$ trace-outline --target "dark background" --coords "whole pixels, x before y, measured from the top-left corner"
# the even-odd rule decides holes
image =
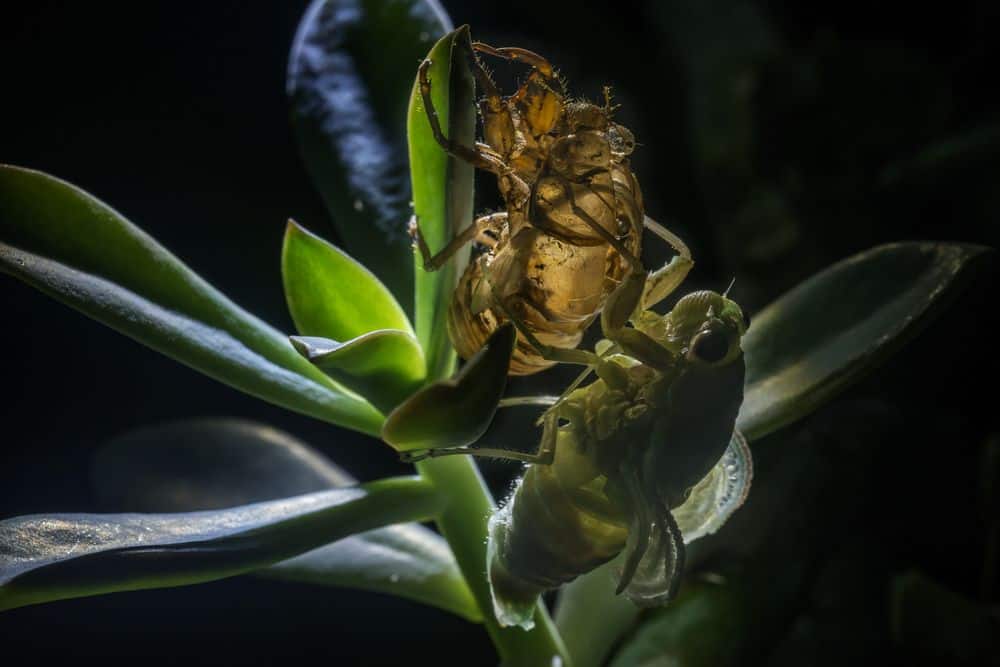
[[[690,241],[698,264],[690,285],[720,288],[738,275],[736,297],[753,311],[801,278],[850,253],[891,240],[926,238],[997,244],[1000,203],[1000,88],[996,84],[995,2],[956,2],[943,5],[706,1],[698,11],[673,11],[671,3],[514,0],[501,3],[444,2],[455,24],[470,23],[478,40],[537,49],[560,67],[575,93],[597,98],[602,83],[613,82],[621,118],[641,143],[634,165],[646,195],[647,211]],[[240,304],[284,331],[293,330],[282,296],[277,253],[287,217],[336,240],[300,160],[289,128],[284,86],[287,52],[305,1],[213,3],[5,3],[0,13],[0,161],[40,169],[78,185],[114,206]],[[133,427],[190,416],[236,415],[272,423],[321,448],[363,480],[407,470],[385,446],[252,399],[181,366],[3,276],[0,336],[3,386],[0,461],[0,518],[35,512],[96,510],[88,479],[90,456],[102,442]],[[484,631],[436,610],[380,595],[237,578],[193,587],[113,595],[17,609],[0,616],[3,655],[19,650],[39,662],[100,658],[106,665],[129,662],[389,664],[419,655],[446,664],[490,664],[494,656]],[[890,406],[899,458],[884,472],[887,496],[920,514],[908,520],[941,537],[920,549],[888,549],[894,569],[918,565],[958,592],[976,596],[983,545],[977,491],[979,446],[995,428],[997,353],[989,275],[983,278],[926,333],[850,394]],[[513,469],[488,463],[488,477],[500,492]],[[521,386],[557,388],[565,374]],[[870,507],[870,526],[886,520],[881,507]],[[758,238],[786,239],[774,247],[761,247]]]

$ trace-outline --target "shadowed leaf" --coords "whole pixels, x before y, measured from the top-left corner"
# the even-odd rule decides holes
[[[315,450],[286,433],[250,421],[217,418],[177,422],[133,431],[113,440],[98,453],[93,470],[94,484],[107,509],[116,511],[173,512],[224,508],[355,484],[354,478]],[[358,588],[402,596],[442,608],[474,621],[481,616],[444,539],[418,524],[389,526],[344,538],[253,573],[260,576],[324,585]]]
[[[412,257],[406,225],[411,213],[411,190],[405,132],[408,100],[416,66],[433,42],[452,28],[447,15],[435,0],[313,0],[301,21],[289,57],[287,84],[293,129],[310,176],[325,202],[341,239],[352,254],[379,276],[405,308],[412,313],[413,286]]]
[[[422,389],[397,407],[387,418],[382,435],[383,439],[400,452],[428,449],[445,449],[467,445],[479,439],[489,426],[505,388],[510,359],[516,336],[513,326],[507,324],[494,333],[484,346],[454,377],[434,383]]]
[[[990,249],[980,246],[922,242],[882,245],[840,262],[807,280],[757,314],[743,341],[747,366],[745,399],[736,425],[750,440],[757,439],[807,415],[865,375],[922,328],[956,295],[987,256]]]

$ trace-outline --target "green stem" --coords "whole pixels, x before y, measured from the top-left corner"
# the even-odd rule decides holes
[[[568,667],[571,663],[562,641],[543,604],[539,602],[535,617],[535,626],[531,631],[501,627],[493,614],[489,586],[486,576],[486,545],[487,521],[495,506],[491,495],[472,460],[464,455],[425,460],[416,465],[422,476],[447,494],[449,502],[437,520],[438,526],[451,547],[459,566],[483,613],[484,623],[504,665],[520,667]]]

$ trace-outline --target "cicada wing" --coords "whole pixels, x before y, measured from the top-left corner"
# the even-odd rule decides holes
[[[684,544],[680,530],[665,503],[655,502],[648,507],[654,515],[647,531],[643,529],[643,523],[651,518],[647,511],[636,512],[630,526],[626,546],[624,550],[625,567],[617,573],[617,589],[636,605],[644,607],[658,606],[666,603],[676,595],[684,562]],[[642,548],[644,542],[645,548],[637,564],[629,564],[637,550]]]
[[[721,459],[703,479],[693,487],[689,496],[683,504],[672,510],[673,517],[683,536],[684,543],[688,544],[701,537],[715,532],[724,524],[731,514],[743,504],[749,492],[753,474],[752,456],[746,440],[739,431],[734,431],[729,444]]]

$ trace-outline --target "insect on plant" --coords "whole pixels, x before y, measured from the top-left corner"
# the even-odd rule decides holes
[[[514,47],[498,48],[475,42],[470,57],[473,74],[485,94],[479,103],[484,140],[467,147],[445,136],[431,97],[430,60],[422,62],[418,74],[420,93],[435,138],[446,152],[496,176],[506,210],[479,217],[434,255],[421,235],[416,217],[410,226],[426,270],[438,270],[465,245],[476,240],[487,249],[464,270],[448,310],[448,334],[459,355],[468,360],[504,322],[520,319],[518,342],[509,368],[512,375],[534,374],[560,360],[579,360],[586,357],[553,351],[574,349],[604,306],[610,293],[629,276],[645,279],[644,308],[659,302],[680,284],[693,264],[687,246],[672,233],[644,215],[641,192],[628,160],[636,145],[631,131],[612,120],[614,109],[607,86],[603,107],[584,101],[571,101],[550,62],[533,52]],[[514,95],[503,97],[476,53],[531,64],[532,72]],[[640,259],[643,226],[651,230],[678,252],[671,262],[647,278]],[[615,341],[618,330],[606,332]],[[541,347],[529,341],[529,331]]]
[[[617,605],[604,576],[613,569],[617,591],[640,606],[662,605],[677,594],[688,543],[718,530],[747,497],[754,468],[747,445],[806,417],[890,355],[964,287],[989,253],[983,246],[935,242],[894,243],[870,249],[821,271],[759,312],[753,327],[726,290],[688,293],[665,316],[650,309],[681,284],[693,262],[683,242],[646,217],[630,157],[636,141],[614,118],[609,90],[602,105],[570,100],[549,62],[529,51],[470,44],[467,25],[454,31],[435,1],[370,2],[360,14],[339,3],[315,0],[295,40],[289,77],[293,116],[311,174],[337,210],[351,254],[289,222],[280,254],[281,279],[296,334],[290,337],[237,305],[111,206],[65,180],[25,167],[0,164],[0,270],[86,315],[239,391],[390,447],[416,464],[412,474],[358,482],[317,450],[267,425],[229,419],[184,421],[123,434],[95,455],[95,490],[111,501],[105,513],[50,513],[0,517],[0,611],[87,596],[193,584],[242,575],[376,591],[428,604],[484,626],[503,665],[624,665],[665,622],[678,650],[656,644],[657,660],[701,650],[706,635],[725,655],[736,654],[749,634],[786,635],[787,607],[811,590],[807,582],[784,586],[785,595],[758,597],[774,569],[742,566],[743,562],[786,563],[784,540],[748,540],[736,530],[717,559],[733,585],[701,587],[694,580],[665,610],[640,618],[633,604]],[[413,252],[377,223],[408,218],[405,203],[388,216],[376,205],[400,193],[395,161],[403,150],[357,151],[399,130],[393,112],[404,109],[414,212],[413,237],[430,275],[409,264]],[[544,406],[536,452],[515,451],[479,443],[499,406]],[[502,397],[509,374],[532,374],[559,362],[585,367],[559,396]],[[472,460],[452,453],[504,458],[528,464],[499,510]],[[470,225],[474,166],[495,175],[505,208]],[[502,96],[476,54],[526,63],[532,71],[512,96]],[[666,266],[648,273],[639,259],[645,228],[665,239],[678,253]],[[771,458],[760,456],[756,484],[770,491],[780,481]],[[553,619],[538,595],[572,580]],[[808,548],[824,554],[839,532],[803,513],[824,537]],[[604,338],[591,349],[578,347],[583,333],[599,317]],[[473,241],[485,248],[461,276],[454,270]],[[475,143],[474,81],[481,90],[482,141]],[[834,476],[820,496],[844,499],[840,477]],[[445,330],[467,362],[456,374]],[[699,624],[718,599],[734,610]],[[783,506],[770,536],[789,532]],[[758,632],[756,617],[770,616],[774,631]],[[361,81],[373,94],[344,95]],[[751,525],[763,508],[743,509]],[[372,127],[354,116],[392,124]],[[751,544],[735,557],[728,548]]]
[[[495,613],[501,624],[530,628],[537,596],[624,553],[616,590],[640,606],[663,605],[675,595],[684,560],[684,544],[718,529],[746,497],[752,474],[751,452],[734,425],[742,402],[745,370],[740,340],[747,328],[741,308],[724,295],[704,290],[686,296],[665,316],[644,310],[635,320],[635,331],[643,336],[641,345],[607,346],[604,356],[578,350],[580,357],[587,355],[599,379],[589,385],[570,390],[544,413],[541,444],[536,454],[489,448],[433,449],[407,457],[411,460],[453,454],[468,454],[517,460],[530,464],[510,499],[490,520],[488,566]]]
[[[485,94],[481,103],[485,140],[473,148],[454,144],[442,134],[430,96],[429,61],[423,61],[418,74],[422,99],[436,139],[446,151],[496,174],[508,211],[480,218],[436,255],[431,255],[416,226],[414,236],[429,270],[438,267],[463,244],[478,238],[491,248],[463,275],[449,311],[450,332],[457,347],[468,355],[496,328],[509,320],[520,333],[512,372],[531,373],[557,362],[585,364],[589,369],[543,414],[541,444],[535,454],[490,448],[431,449],[404,455],[409,460],[463,453],[517,460],[530,464],[509,502],[491,518],[489,569],[495,613],[502,624],[530,627],[538,594],[569,581],[624,552],[616,590],[645,607],[665,603],[675,594],[683,559],[685,532],[690,540],[719,526],[740,503],[748,488],[751,468],[749,450],[734,426],[742,400],[745,370],[740,342],[748,324],[739,306],[724,295],[706,291],[686,295],[667,316],[647,309],[678,286],[693,263],[684,244],[644,216],[638,184],[627,163],[635,141],[627,129],[611,121],[610,93],[601,107],[584,102],[564,103],[550,63],[535,54],[518,48],[494,48],[476,42],[473,50],[532,64],[533,72],[515,95],[503,100],[476,57],[472,65]],[[655,230],[678,250],[677,260],[648,275],[637,256],[643,225]],[[584,330],[600,311],[604,336],[600,355],[576,348]],[[599,378],[588,386],[576,388],[593,369]]]

